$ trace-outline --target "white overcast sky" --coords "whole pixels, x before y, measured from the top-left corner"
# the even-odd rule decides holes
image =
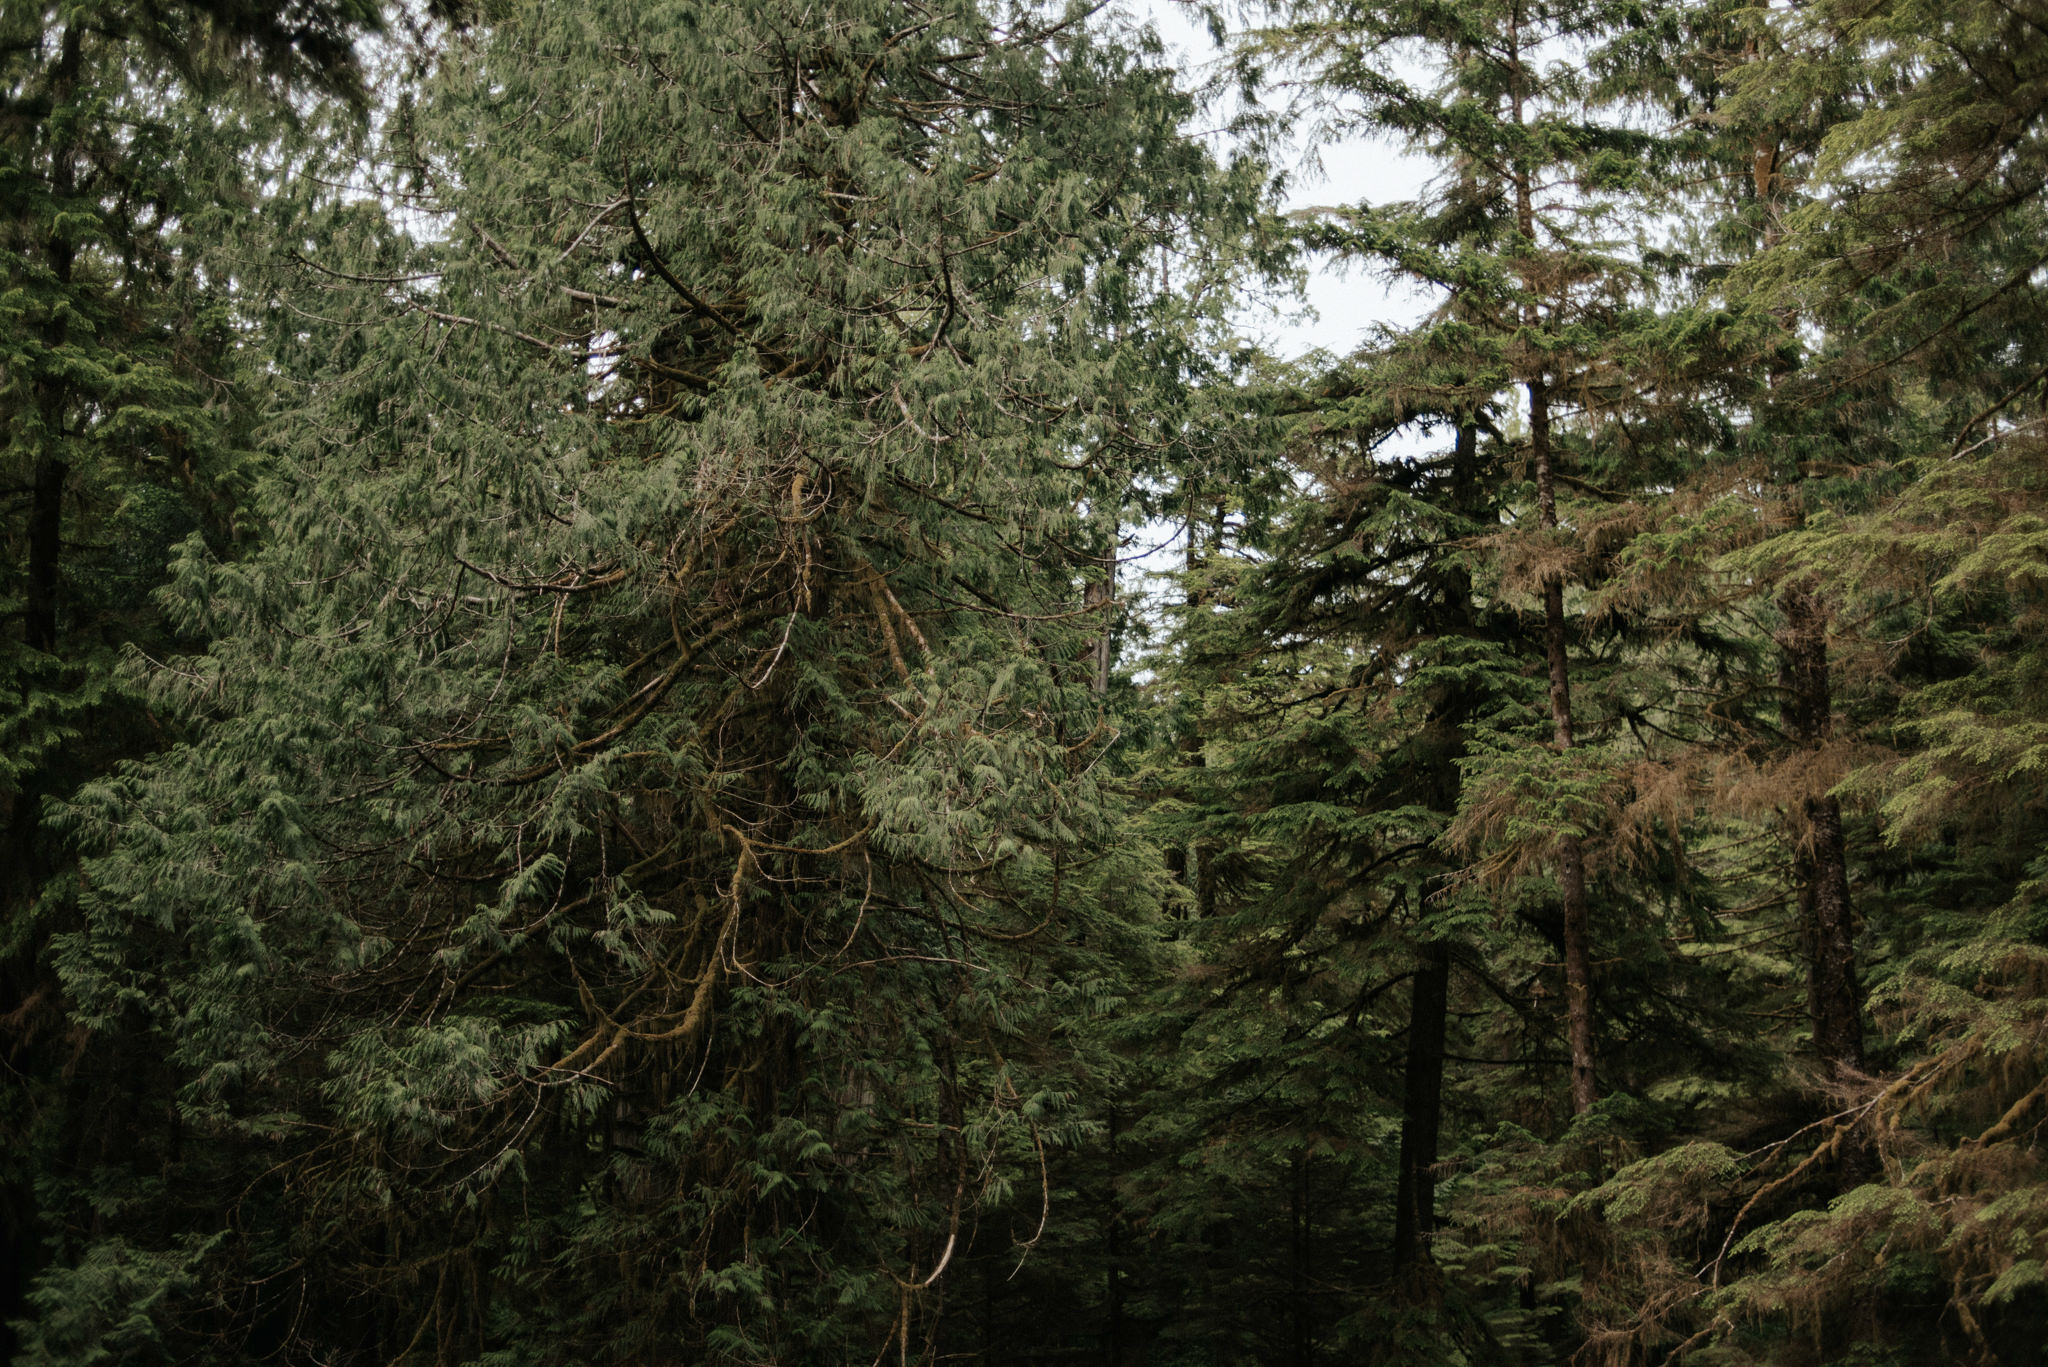
[[[1390,292],[1382,281],[1361,270],[1339,270],[1324,262],[1312,270],[1307,287],[1307,316],[1293,316],[1282,306],[1249,310],[1241,322],[1246,334],[1262,342],[1274,354],[1294,358],[1319,347],[1339,355],[1352,349],[1374,322],[1410,322],[1418,315],[1421,301],[1404,291]],[[1306,161],[1307,146],[1292,148],[1287,210],[1326,204],[1384,203],[1414,198],[1426,174],[1420,162],[1383,141],[1354,137],[1317,149],[1318,169]],[[1154,26],[1170,52],[1178,55],[1185,71],[1215,62],[1220,56],[1205,25],[1199,24],[1187,6],[1174,0],[1125,0],[1130,14]]]
[[[1341,270],[1324,261],[1310,268],[1303,301],[1275,300],[1247,305],[1238,322],[1243,334],[1258,341],[1271,354],[1294,359],[1318,348],[1340,356],[1356,347],[1374,323],[1409,323],[1420,317],[1424,300],[1405,290],[1390,291],[1383,280],[1361,270]],[[1355,137],[1315,148],[1315,164],[1309,163],[1305,136],[1289,155],[1290,189],[1283,207],[1292,211],[1318,205],[1395,202],[1415,198],[1427,173],[1423,163],[1384,141]],[[1167,522],[1127,528],[1119,593],[1134,597],[1138,612],[1149,615],[1155,603],[1176,593],[1158,576],[1179,568],[1182,528]],[[1186,72],[1217,61],[1220,55],[1208,32],[1179,0],[1122,0],[1125,12],[1152,25]]]

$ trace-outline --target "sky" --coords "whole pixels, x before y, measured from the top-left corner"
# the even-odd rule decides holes
[[[1371,273],[1323,262],[1310,266],[1303,300],[1269,299],[1248,304],[1240,313],[1239,330],[1272,354],[1292,359],[1320,349],[1340,355],[1353,349],[1375,323],[1403,324],[1417,320],[1423,308],[1420,297],[1405,290],[1393,290]],[[1427,174],[1425,164],[1384,141],[1353,136],[1310,150],[1305,135],[1287,158],[1290,188],[1282,207],[1293,212],[1321,205],[1379,204],[1415,198]],[[1126,529],[1125,561],[1119,568],[1119,594],[1135,596],[1142,605],[1175,592],[1159,576],[1180,568],[1181,534],[1178,526],[1155,523]],[[1220,54],[1207,29],[1178,0],[1125,0],[1126,13],[1155,27],[1169,53],[1177,54],[1185,71],[1218,61]]]
[[[1374,323],[1405,323],[1419,316],[1419,299],[1402,291],[1391,291],[1367,271],[1344,270],[1324,261],[1311,270],[1304,308],[1288,309],[1282,300],[1247,311],[1240,323],[1245,332],[1275,354],[1292,359],[1318,348],[1341,354],[1353,348]],[[1415,197],[1427,173],[1421,162],[1382,140],[1355,136],[1315,149],[1312,164],[1305,131],[1288,161],[1290,189],[1282,207],[1294,211],[1322,205],[1394,202]],[[1220,57],[1207,28],[1178,0],[1127,0],[1128,13],[1155,28],[1170,53],[1178,54],[1186,70],[1212,63]]]

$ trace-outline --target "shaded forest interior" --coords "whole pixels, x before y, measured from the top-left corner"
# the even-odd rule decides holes
[[[1187,14],[1217,34],[1219,57],[1185,65],[1129,12],[1071,0],[296,0],[9,0],[0,29],[0,1359],[26,1366],[917,1363],[1486,1367],[2045,1367],[2048,1338],[2048,7],[2043,0],[1281,0]],[[1318,267],[1383,278],[1414,319],[1358,327],[1346,352],[1277,357],[1242,335]],[[1418,197],[1283,212],[1293,161],[1317,140],[1378,139],[1429,169]]]

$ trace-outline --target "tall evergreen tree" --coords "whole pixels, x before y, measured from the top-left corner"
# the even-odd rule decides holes
[[[1074,1025],[1110,1000],[1147,886],[1111,842],[1096,770],[1116,733],[1092,658],[1105,621],[1086,517],[1121,500],[1130,454],[1170,438],[1175,365],[1201,312],[1145,286],[1153,256],[1224,205],[1170,78],[1096,30],[1086,10],[862,0],[794,13],[779,5],[508,7],[387,123],[389,221],[344,198],[280,324],[301,334],[294,371],[317,382],[261,495],[269,544],[239,564],[189,548],[173,591],[183,627],[216,643],[151,677],[157,699],[198,728],[164,760],[97,787],[79,817],[94,843],[87,932],[66,939],[60,964],[88,1023],[145,1011],[185,1082],[178,1122],[199,1137],[179,1239],[109,1231],[75,1251],[80,1269],[121,1257],[144,1268],[124,1316],[181,1353],[210,1331],[241,1353],[416,1361],[924,1357],[971,1243],[1006,1240],[979,1218],[1077,1127],[1063,1105]],[[29,1360],[68,1360],[117,1327],[69,1309],[70,1287],[46,1280]]]
[[[157,747],[161,731],[117,672],[123,650],[166,651],[177,636],[153,602],[175,542],[196,532],[224,551],[236,542],[262,380],[248,359],[250,322],[242,291],[254,254],[250,215],[294,125],[363,93],[351,42],[377,20],[362,0],[325,0],[284,8],[230,0],[147,3],[18,4],[0,11],[0,591],[0,1050],[11,1076],[0,1111],[0,1327],[15,1319],[44,1234],[84,1215],[72,1178],[123,1139],[120,1091],[156,1087],[154,1072],[109,1032],[83,1044],[69,1035],[63,997],[43,955],[51,935],[74,924],[69,875],[74,853],[44,811],[117,762]]]
[[[1679,413],[1691,384],[1662,320],[1647,306],[1657,283],[1629,248],[1627,210],[1656,146],[1650,136],[1608,115],[1580,63],[1562,59],[1567,49],[1602,44],[1620,21],[1599,5],[1533,9],[1510,2],[1493,9],[1427,5],[1392,9],[1310,6],[1268,39],[1277,56],[1307,65],[1322,88],[1357,99],[1364,125],[1404,139],[1442,168],[1423,213],[1397,209],[1356,214],[1321,231],[1321,240],[1429,285],[1445,302],[1438,321],[1405,345],[1435,371],[1424,379],[1365,370],[1363,385],[1381,390],[1396,425],[1421,418],[1473,425],[1495,467],[1522,481],[1497,512],[1509,526],[1492,537],[1487,595],[1532,593],[1542,612],[1536,647],[1548,689],[1543,740],[1529,745],[1503,737],[1471,760],[1463,824],[1499,868],[1546,860],[1556,883],[1572,1110],[1583,1113],[1598,1095],[1593,962],[1596,952],[1588,847],[1627,837],[1603,815],[1618,777],[1600,757],[1582,754],[1590,724],[1605,734],[1624,704],[1599,696],[1574,700],[1574,673],[1603,651],[1566,591],[1597,583],[1613,550],[1626,539],[1635,499],[1670,478],[1685,460]],[[1392,63],[1396,51],[1423,62],[1413,73]]]
[[[1417,199],[1256,222],[1258,165],[1215,166],[1157,44],[1086,4],[910,0],[395,9],[368,81],[367,6],[97,1],[0,14],[0,332],[0,816],[7,841],[0,949],[6,1356],[26,1362],[902,1362],[1876,1364],[2038,1362],[2046,1323],[2048,1032],[2042,605],[2048,19],[2036,0],[1823,0],[1775,11],[1718,0],[1274,4],[1238,69],[1336,129],[1394,138],[1437,170]],[[1233,282],[1306,249],[1383,273],[1427,297],[1422,318],[1290,367],[1230,340]],[[1126,613],[1114,568],[1142,519],[1185,526],[1177,603]]]

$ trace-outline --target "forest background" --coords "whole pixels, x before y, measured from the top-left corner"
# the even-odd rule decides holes
[[[1223,55],[1194,69],[1117,9],[983,0],[494,0],[387,9],[369,0],[7,0],[0,13],[0,1059],[0,1353],[18,1363],[1014,1363],[2034,1364],[2048,1357],[2048,650],[2048,11],[2034,0],[1283,0],[1238,14],[1191,9]],[[1416,308],[1300,358],[1242,335],[1315,269],[1377,280]],[[1276,168],[1318,136],[1377,139],[1418,169],[1414,198],[1305,207]]]

